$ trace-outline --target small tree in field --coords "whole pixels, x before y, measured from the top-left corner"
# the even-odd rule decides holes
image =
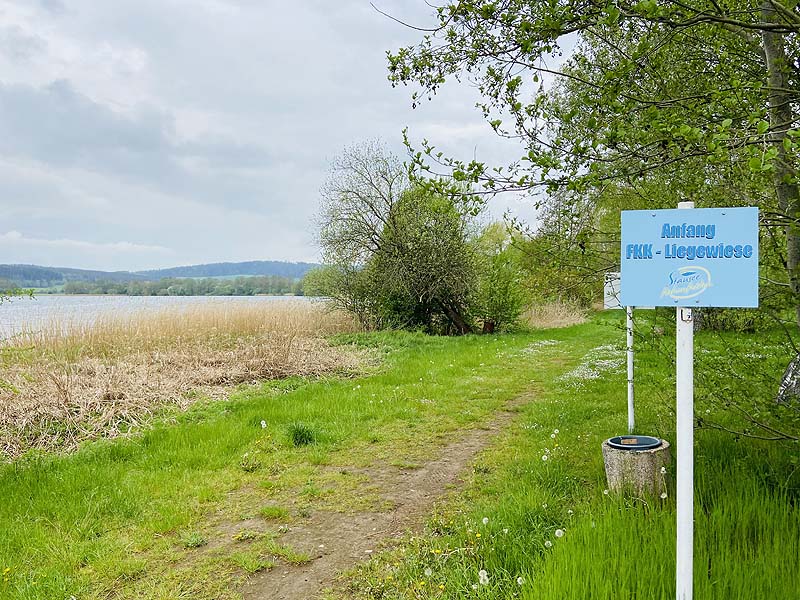
[[[317,278],[320,293],[331,298],[337,305],[353,313],[368,327],[394,326],[420,328],[431,331],[466,333],[473,329],[468,309],[469,298],[475,279],[474,255],[468,241],[470,233],[470,217],[458,208],[451,199],[410,183],[405,165],[375,141],[349,148],[333,161],[329,178],[322,190],[322,205],[319,220],[319,237],[326,269]]]

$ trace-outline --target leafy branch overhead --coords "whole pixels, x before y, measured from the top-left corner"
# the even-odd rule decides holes
[[[443,155],[430,140],[411,150],[417,168],[469,185],[479,185],[485,195],[506,191],[534,193],[539,203],[548,205],[556,190],[578,197],[592,197],[600,210],[607,204],[606,195],[645,199],[636,208],[674,207],[677,201],[691,197],[700,206],[729,205],[759,205],[777,263],[785,263],[782,278],[789,288],[788,304],[800,308],[798,218],[800,211],[798,176],[800,77],[800,11],[795,0],[724,2],[716,0],[626,2],[499,0],[494,2],[453,1],[436,8],[436,23],[417,44],[387,55],[392,85],[413,85],[412,105],[432,98],[447,81],[474,83],[483,97],[478,107],[494,133],[519,142],[520,154],[511,164],[495,165]]]

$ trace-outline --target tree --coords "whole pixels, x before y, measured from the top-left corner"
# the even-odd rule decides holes
[[[319,238],[326,267],[311,278],[311,288],[332,300],[334,304],[354,314],[367,327],[391,326],[420,327],[432,331],[465,333],[472,330],[468,299],[474,279],[474,263],[468,240],[470,233],[470,216],[461,211],[451,199],[411,184],[405,165],[375,141],[346,149],[333,163],[329,178],[322,190],[322,202],[319,220]]]
[[[478,260],[479,275],[475,292],[472,301],[472,312],[482,323],[484,333],[492,333],[496,331],[513,327],[517,322],[527,299],[522,283],[521,254],[518,247],[513,244],[512,235],[503,223],[490,223],[481,233],[474,243]]]
[[[419,44],[389,55],[390,78],[394,84],[420,84],[412,102],[433,94],[449,79],[468,75],[478,86],[485,100],[480,107],[495,132],[520,141],[523,151],[518,162],[493,168],[479,161],[443,157],[427,140],[415,155],[418,166],[434,173],[439,165],[456,181],[482,185],[484,192],[558,190],[594,195],[601,207],[610,188],[641,196],[656,188],[669,192],[649,202],[650,207],[673,206],[677,199],[713,190],[710,202],[761,205],[766,237],[777,241],[776,251],[785,264],[784,281],[800,325],[800,191],[798,187],[798,103],[800,99],[800,14],[795,0],[763,0],[757,3],[710,0],[653,0],[627,1],[561,0],[557,2],[458,0],[436,9],[438,23]],[[560,70],[547,67],[565,39],[578,41],[570,58]]]

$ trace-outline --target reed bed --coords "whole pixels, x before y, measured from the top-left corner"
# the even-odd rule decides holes
[[[123,316],[105,316],[90,324],[52,322],[36,329],[26,329],[0,346],[0,455],[9,460],[33,448],[70,450],[86,439],[117,436],[145,425],[157,413],[168,407],[185,409],[200,398],[223,398],[235,384],[295,376],[318,376],[335,372],[351,372],[357,369],[363,357],[343,348],[331,347],[324,339],[330,334],[355,331],[358,326],[345,314],[329,311],[320,304],[283,302],[268,306],[245,303],[223,303]]]
[[[543,329],[567,327],[584,323],[587,319],[587,311],[573,305],[559,302],[552,302],[534,305],[527,309],[521,316],[521,322],[531,328],[536,329]]]

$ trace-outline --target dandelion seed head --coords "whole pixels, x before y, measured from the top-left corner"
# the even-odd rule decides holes
[[[479,583],[482,585],[487,585],[489,582],[488,574],[487,571],[482,569],[483,570],[480,570],[478,574],[479,578]]]
[[[550,540],[546,540],[544,544],[546,548],[551,548],[553,544],[552,543]]]
[[[424,571],[424,573],[426,577],[430,577],[432,574],[432,569],[428,567]]]
[[[520,576],[520,577],[516,578],[518,579],[516,580],[518,585],[521,586],[524,584],[524,578]]]
[[[609,490],[608,489],[604,489],[603,492],[604,495],[608,495],[609,494]]]
[[[663,465],[660,470],[661,474],[666,474],[666,472],[667,472],[665,467]]]
[[[666,492],[662,492],[660,496],[661,499],[665,499],[667,498],[667,494]]]
[[[556,529],[555,534],[556,537],[559,538],[563,537],[565,532],[561,529]]]
[[[267,424],[265,420],[261,420],[260,424],[262,428],[266,428],[267,426]]]
[[[548,456],[546,454],[542,456],[542,459],[543,461],[547,461],[548,460]]]
[[[489,519],[488,517],[484,517],[482,520],[483,525],[487,525],[489,521]]]

